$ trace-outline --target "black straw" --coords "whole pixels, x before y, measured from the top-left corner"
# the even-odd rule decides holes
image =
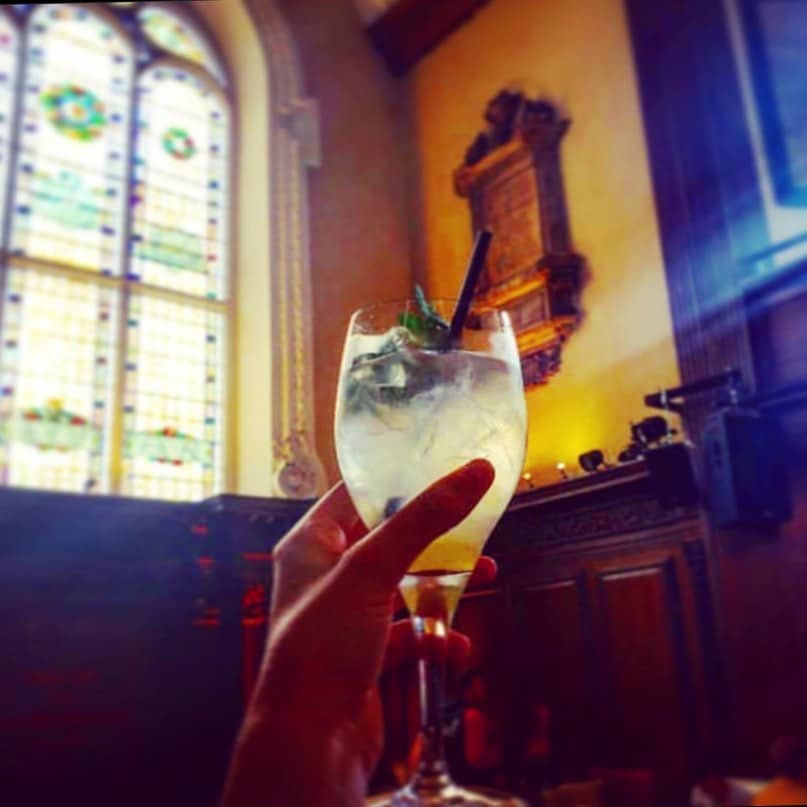
[[[449,332],[449,344],[453,344],[458,341],[472,302],[476,286],[484,264],[493,235],[490,231],[483,229],[477,235],[460,294],[459,299],[451,320]]]

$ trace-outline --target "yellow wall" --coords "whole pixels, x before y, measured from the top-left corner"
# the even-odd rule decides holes
[[[316,444],[331,481],[338,476],[333,445],[333,411],[341,350],[351,311],[367,303],[409,296],[411,289],[411,271],[408,214],[405,120],[399,84],[390,78],[362,28],[352,0],[283,0],[279,4],[286,14],[301,52],[307,90],[320,104],[323,156],[323,166],[310,173],[311,253],[313,291]]]
[[[307,92],[321,103],[323,166],[310,174],[317,447],[331,480],[337,475],[332,438],[332,413],[341,344],[351,310],[370,301],[405,296],[410,292],[412,251],[417,273],[436,297],[455,294],[471,243],[468,203],[453,194],[451,175],[481,123],[485,102],[505,85],[516,85],[531,95],[545,93],[563,104],[574,123],[563,144],[564,173],[573,236],[577,250],[586,256],[591,276],[581,299],[587,317],[564,351],[564,369],[549,385],[528,394],[531,425],[527,467],[540,470],[539,480],[554,479],[558,460],[572,466],[581,451],[600,446],[615,455],[627,440],[627,421],[644,416],[642,394],[678,380],[636,85],[621,0],[493,0],[414,69],[403,85],[390,79],[369,44],[350,0],[280,0],[300,50]],[[239,135],[237,249],[236,378],[233,491],[266,496],[271,489],[268,195],[268,83],[257,36],[241,0],[205,0],[194,4],[210,26],[235,77]]]
[[[678,383],[670,317],[636,83],[622,0],[493,0],[414,69],[407,82],[418,179],[415,197],[417,272],[434,296],[455,295],[471,243],[468,202],[454,195],[451,176],[481,124],[486,102],[504,86],[514,86],[532,95],[545,94],[563,105],[573,124],[563,143],[562,159],[573,239],[577,251],[586,257],[591,277],[581,297],[586,319],[564,349],[562,372],[547,385],[528,393],[530,428],[526,466],[539,481],[557,480],[556,463],[563,460],[572,469],[580,452],[599,446],[615,457],[628,440],[628,421],[650,414],[641,404],[644,393]]]

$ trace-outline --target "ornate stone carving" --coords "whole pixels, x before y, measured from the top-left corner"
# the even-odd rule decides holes
[[[548,544],[570,544],[649,530],[677,523],[692,517],[692,511],[685,508],[664,508],[657,498],[641,495],[619,500],[596,506],[560,512],[551,512],[539,507],[534,511],[529,507],[507,513],[503,521],[503,526],[497,529],[490,542],[497,547],[501,541],[505,541],[508,549],[522,546]]]
[[[542,383],[547,378],[555,373],[560,369],[562,344],[559,339],[549,345],[522,357],[522,373],[525,385],[530,386]]]
[[[560,143],[570,124],[547,99],[527,99],[522,93],[503,90],[488,103],[484,116],[486,124],[466,152],[464,162],[454,173],[455,192],[469,199],[474,229],[489,228],[495,235],[477,291],[477,302],[508,310],[515,324],[526,385],[542,384],[561,367],[562,345],[580,321],[578,301],[582,278],[583,258],[572,251],[560,161]]]

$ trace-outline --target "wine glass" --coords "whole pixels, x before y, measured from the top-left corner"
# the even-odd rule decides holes
[[[335,421],[335,437],[339,466],[351,498],[368,529],[374,527],[442,476],[481,456],[493,463],[496,480],[465,520],[430,544],[414,562],[399,586],[418,637],[446,637],[457,605],[488,536],[506,508],[516,488],[524,458],[526,434],[526,409],[516,340],[507,314],[496,310],[473,310],[459,327],[447,323],[456,304],[446,300],[429,303],[419,294],[417,300],[374,305],[357,311],[351,319],[342,358]],[[519,805],[524,802],[492,791],[470,791],[453,784],[444,757],[441,712],[445,654],[422,652],[419,662],[422,746],[419,763],[411,781],[399,792],[369,800],[372,805],[435,807],[450,805]]]

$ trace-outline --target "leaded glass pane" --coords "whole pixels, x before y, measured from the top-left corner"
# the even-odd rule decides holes
[[[112,274],[120,274],[127,163],[126,156],[129,128],[133,63],[132,48],[124,35],[105,17],[81,7],[48,5],[34,9],[29,19],[20,139],[12,226],[11,253]]]
[[[227,296],[229,104],[215,80],[185,61],[166,59],[146,67],[135,82],[136,53],[127,32],[134,16],[99,6],[18,4],[26,36],[17,35],[11,16],[0,11],[0,189],[11,186],[9,254],[0,333],[0,484],[70,491],[112,492],[156,498],[195,500],[223,490],[223,436],[226,311],[204,299],[223,300]],[[141,4],[135,12],[145,34],[158,47],[205,67],[223,86],[224,75],[208,43],[180,13]],[[19,121],[11,121],[18,81],[14,71],[19,61],[21,73]],[[181,296],[147,291],[139,282],[200,298],[183,302]],[[118,317],[125,319],[124,344],[118,341]],[[140,38],[140,65],[150,51]],[[9,160],[11,140],[17,142],[18,158]],[[113,415],[122,409],[122,423]]]
[[[115,333],[116,292],[111,288],[39,272],[13,269],[8,272],[0,364],[0,469],[3,484],[80,492],[109,490],[105,458],[112,356]]]
[[[179,67],[160,65],[146,71],[138,82],[139,102],[132,200],[134,213],[131,276],[143,282],[213,299],[223,298],[226,294],[228,186],[227,175],[229,114],[219,93],[196,75]]]
[[[15,25],[7,13],[0,9],[0,227],[4,221],[6,194],[9,166],[11,158],[11,146],[13,127],[13,119],[17,74],[19,36]]]
[[[158,47],[170,53],[196,63],[208,69],[223,86],[225,82],[223,72],[209,45],[189,24],[178,15],[166,8],[143,6],[138,13],[138,18],[147,37]]]
[[[124,470],[123,491],[126,495],[184,500],[195,500],[221,491],[223,392],[225,319],[222,313],[136,293],[131,300],[127,324],[127,355],[124,412]]]

